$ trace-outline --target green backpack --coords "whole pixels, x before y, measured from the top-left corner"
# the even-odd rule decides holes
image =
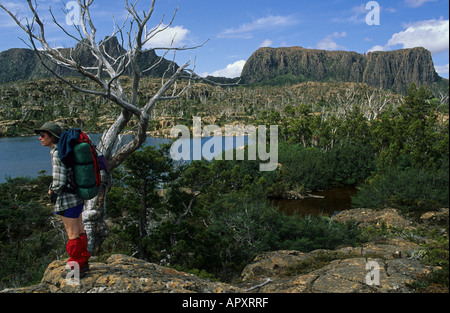
[[[73,168],[73,175],[75,186],[73,186],[77,194],[84,200],[89,200],[95,197],[99,192],[101,184],[101,170],[105,169],[104,158],[98,155],[96,148],[87,135],[87,134],[76,128],[64,132],[60,138],[58,146],[58,153],[61,160],[66,166]]]

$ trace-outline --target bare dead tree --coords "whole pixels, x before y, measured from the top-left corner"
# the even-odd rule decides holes
[[[149,9],[139,14],[137,8],[137,0],[133,5],[126,0],[125,8],[129,14],[126,20],[121,26],[114,23],[113,34],[100,42],[96,36],[97,30],[91,17],[91,6],[94,0],[78,0],[80,15],[79,23],[75,23],[71,32],[58,22],[51,10],[52,22],[63,31],[65,35],[74,40],[93,55],[96,61],[95,65],[82,64],[73,57],[72,53],[66,54],[57,49],[50,46],[46,37],[45,26],[38,14],[36,1],[27,0],[32,19],[21,19],[2,4],[0,6],[28,36],[30,45],[39,57],[43,65],[58,78],[77,91],[87,94],[99,96],[109,100],[121,108],[121,112],[114,122],[103,134],[98,148],[104,155],[108,165],[108,172],[119,166],[131,153],[140,148],[146,139],[146,133],[152,110],[157,102],[177,98],[190,86],[191,80],[182,88],[177,88],[177,80],[183,75],[191,72],[191,79],[194,71],[188,69],[190,61],[174,70],[174,61],[169,67],[161,80],[161,86],[153,95],[147,96],[145,104],[138,105],[138,100],[141,80],[144,74],[160,64],[169,51],[194,49],[203,45],[195,47],[173,47],[173,43],[168,47],[160,47],[151,49],[165,51],[161,57],[153,64],[146,68],[140,68],[139,59],[145,49],[145,45],[157,35],[172,25],[178,8],[176,10],[169,24],[163,26],[163,20],[154,28],[147,27],[155,8],[156,0],[152,0]],[[89,248],[94,253],[98,250],[107,234],[107,228],[104,221],[105,201],[109,189],[106,185],[95,199],[87,201],[83,215],[85,224],[89,237]],[[95,83],[96,89],[87,89],[57,73],[52,67],[46,64],[49,62],[74,71]],[[130,142],[116,150],[115,145],[124,128],[133,117],[137,117],[138,123]],[[121,39],[121,53],[117,56],[109,55],[105,48],[106,43],[114,37]],[[132,87],[130,92],[125,92],[120,79],[131,69]],[[107,183],[110,177],[106,177]]]
[[[383,112],[387,106],[391,103],[393,97],[390,92],[386,93],[381,89],[376,89],[372,90],[368,89],[366,90],[365,95],[367,103],[364,107],[364,116],[370,121],[378,119],[379,114]]]
[[[445,103],[448,107],[449,99],[449,90],[448,86],[445,88],[442,87],[434,88],[434,90],[433,90],[435,94],[438,98],[440,102],[440,105],[445,105]]]

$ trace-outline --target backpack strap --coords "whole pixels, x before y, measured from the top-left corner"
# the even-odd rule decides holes
[[[96,178],[96,186],[100,186],[101,184],[101,175],[99,166],[98,161],[98,155],[96,149],[96,147],[85,132],[81,131],[79,137],[79,143],[84,142],[89,144],[93,161],[94,161],[94,166]]]

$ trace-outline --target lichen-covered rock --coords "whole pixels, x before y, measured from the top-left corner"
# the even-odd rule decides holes
[[[424,213],[420,218],[422,225],[428,228],[430,228],[438,230],[441,234],[441,235],[446,236],[448,237],[449,215],[449,208],[441,208],[441,209]]]
[[[244,269],[241,275],[241,279],[244,281],[251,279],[258,276],[273,276],[282,273],[285,269],[293,266],[299,262],[302,258],[304,254],[298,251],[292,250],[284,250],[280,251],[269,252],[258,256],[254,259],[252,264],[247,265]]]
[[[375,293],[410,292],[409,285],[417,276],[430,273],[435,267],[424,265],[408,256],[419,247],[416,243],[401,239],[387,239],[382,241],[369,243],[362,247],[346,247],[335,250],[316,250],[309,253],[301,253],[297,251],[276,251],[256,257],[253,263],[248,265],[243,271],[241,277],[243,282],[242,287],[253,292],[300,293]],[[250,286],[260,286],[255,289]]]
[[[79,280],[79,285],[76,284],[76,279],[70,275],[67,279],[62,276],[66,262],[61,260],[52,262],[48,267],[39,285],[24,288],[7,290],[3,292],[9,292],[28,293],[32,292],[45,293],[229,293],[242,292],[242,289],[226,284],[212,281],[200,278],[196,276],[127,256],[123,255],[112,255],[106,263],[94,262],[90,263],[90,270],[87,275]]]
[[[359,209],[354,209],[346,210],[342,211],[333,217],[334,220],[340,222],[346,222],[351,220],[355,221],[358,225],[363,227],[372,226],[379,228],[383,226],[390,227],[402,228],[407,230],[414,229],[413,223],[409,220],[405,218],[400,215],[398,209],[389,208],[381,210],[378,210],[358,208]]]

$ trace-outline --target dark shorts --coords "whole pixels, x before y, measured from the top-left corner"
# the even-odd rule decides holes
[[[83,203],[75,207],[67,209],[63,211],[57,212],[54,213],[68,218],[78,218],[82,212],[84,207],[84,205]]]

